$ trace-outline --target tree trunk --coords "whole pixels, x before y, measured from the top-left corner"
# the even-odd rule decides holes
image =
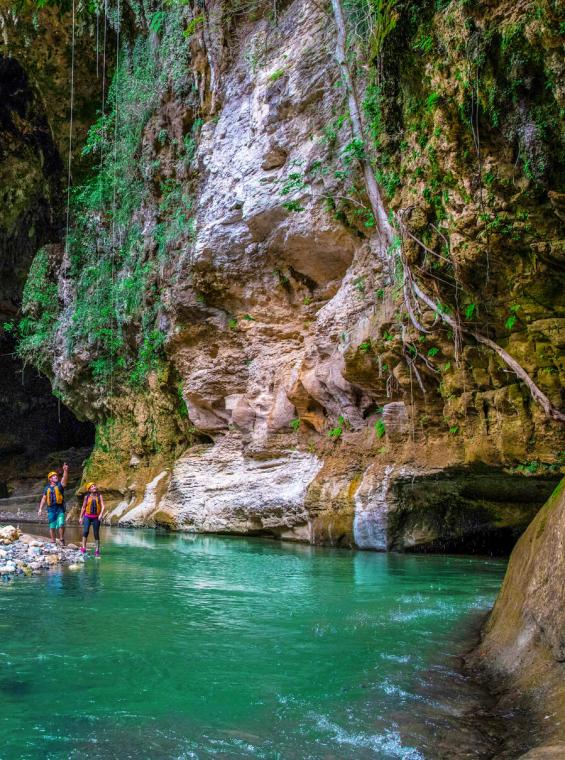
[[[332,6],[337,29],[336,57],[347,90],[348,106],[352,125],[353,137],[365,146],[364,136],[358,98],[353,80],[346,57],[346,44],[347,36],[346,27],[341,0],[332,0]],[[381,244],[385,250],[393,239],[393,231],[388,219],[373,170],[366,156],[361,162],[366,190],[380,238]]]

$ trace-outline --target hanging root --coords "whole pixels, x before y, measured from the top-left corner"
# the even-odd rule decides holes
[[[539,404],[548,418],[565,422],[565,415],[556,408],[537,386],[525,370],[503,349],[493,341],[486,337],[461,326],[457,320],[442,312],[437,304],[415,282],[407,262],[403,259],[404,277],[404,302],[413,325],[421,332],[427,332],[417,320],[412,303],[412,296],[424,303],[435,312],[439,319],[451,327],[454,332],[456,357],[459,353],[462,334],[468,335],[495,352],[528,388],[535,402]],[[349,113],[351,120],[353,136],[364,145],[364,139],[360,108],[353,77],[346,54],[347,34],[346,24],[341,0],[330,0],[337,29],[336,50],[336,59],[341,72],[347,95]],[[373,168],[369,160],[365,158],[360,161],[362,167],[366,192],[377,227],[379,235],[379,252],[384,255],[388,250],[393,237],[393,231],[386,212]],[[426,246],[407,229],[397,215],[401,230],[418,243],[425,251],[438,258],[437,253]],[[390,395],[392,383],[392,374],[387,380],[387,395]]]
[[[471,336],[479,343],[487,346],[499,356],[504,362],[528,388],[534,400],[544,411],[547,417],[556,421],[565,422],[565,415],[556,408],[539,388],[520,364],[495,342],[479,333],[465,328],[459,327],[462,333]],[[450,316],[440,311],[438,306],[420,287],[412,278],[412,286],[415,296],[438,314],[441,320],[453,329],[457,329],[457,322]]]
[[[404,303],[411,322],[418,331],[424,333],[429,333],[430,331],[423,327],[417,319],[412,303],[412,277],[410,269],[407,264],[403,255],[401,254],[403,269],[403,287]]]

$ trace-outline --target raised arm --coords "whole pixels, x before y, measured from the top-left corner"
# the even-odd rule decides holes
[[[68,470],[69,468],[67,463],[63,463],[63,475],[61,481],[62,486],[66,488],[68,481]]]

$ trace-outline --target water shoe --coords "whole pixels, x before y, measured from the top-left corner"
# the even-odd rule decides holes
[[[85,554],[86,552],[86,551],[85,547],[82,547],[81,545],[80,550],[81,554]]]
[[[100,551],[97,549],[94,554],[95,557],[100,557]]]

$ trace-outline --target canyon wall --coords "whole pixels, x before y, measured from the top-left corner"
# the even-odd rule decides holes
[[[489,677],[502,693],[500,707],[515,705],[517,695],[527,700],[527,705],[536,715],[539,728],[538,746],[524,756],[528,758],[562,758],[565,753],[565,632],[563,624],[563,614],[565,607],[565,481],[561,481],[547,502],[539,512],[513,550],[503,586],[485,630],[482,642],[468,663],[487,671]]]
[[[254,5],[215,2],[149,11],[132,4],[121,18],[97,19],[108,31],[108,58],[118,62],[106,104],[85,142],[92,169],[76,180],[69,240],[48,239],[34,259],[24,294],[19,353],[48,376],[55,391],[77,415],[97,425],[96,444],[83,476],[101,483],[113,508],[111,520],[123,525],[162,525],[173,529],[263,534],[301,541],[378,549],[504,550],[509,548],[553,489],[563,465],[563,424],[549,417],[505,363],[472,335],[484,334],[515,358],[556,408],[562,406],[563,366],[563,137],[559,120],[564,98],[557,15],[552,3],[455,3],[395,3],[386,18],[350,19],[359,32],[354,69],[366,133],[366,145],[353,140],[344,84],[335,60],[335,25],[331,13],[312,1]],[[378,256],[378,230],[364,191],[360,161],[373,165],[395,232],[387,259]],[[407,303],[406,281],[413,277],[437,307]],[[450,313],[462,329],[450,330],[441,315]]]

